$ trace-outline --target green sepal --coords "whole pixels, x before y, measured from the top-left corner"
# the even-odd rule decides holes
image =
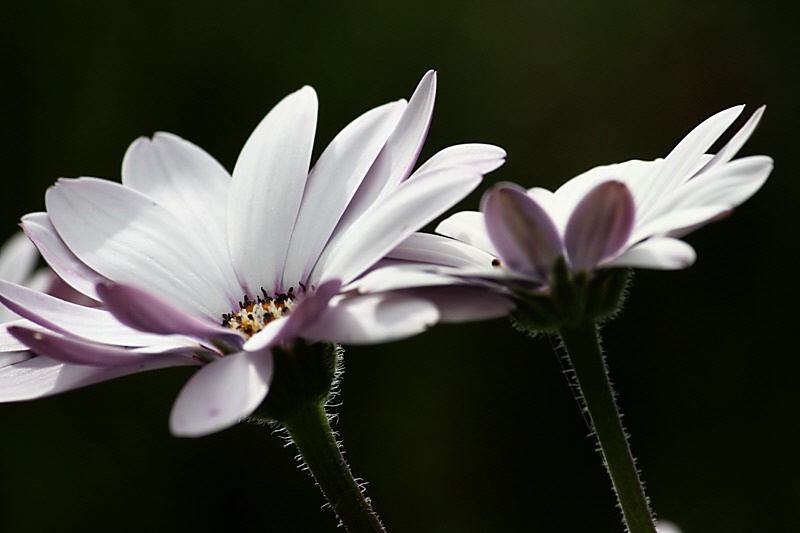
[[[319,343],[310,344],[301,339],[295,339],[291,346],[278,346],[272,348],[274,369],[273,378],[267,397],[251,416],[257,420],[272,423],[282,423],[294,416],[309,404],[321,405],[328,399],[336,381],[341,348],[337,344]]]
[[[549,287],[542,291],[516,289],[513,293],[513,298],[517,306],[511,317],[516,327],[532,336],[547,333],[555,333],[559,327],[579,323],[586,320],[602,321],[612,317],[621,307],[631,274],[630,269],[606,269],[591,273],[586,271],[570,272],[563,255],[554,264]]]

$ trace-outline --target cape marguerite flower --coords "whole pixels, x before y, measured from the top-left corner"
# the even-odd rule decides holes
[[[695,128],[665,158],[652,161],[635,160],[595,168],[570,180],[554,192],[539,187],[526,190],[511,183],[499,183],[484,195],[480,212],[460,212],[442,222],[435,231],[447,237],[421,234],[413,235],[387,256],[395,261],[424,263],[457,268],[440,270],[435,274],[407,264],[376,272],[359,282],[364,290],[442,283],[441,273],[453,274],[452,284],[464,278],[547,289],[556,260],[563,257],[571,272],[593,272],[599,269],[619,267],[634,267],[669,270],[687,267],[695,261],[695,250],[680,238],[696,228],[725,216],[755,193],[765,182],[773,166],[772,158],[759,155],[732,160],[757,126],[764,109],[760,108],[717,154],[705,153],[742,112],[742,105],[715,114]]]
[[[402,240],[460,200],[480,183],[483,174],[503,164],[505,152],[489,145],[458,145],[441,151],[411,174],[431,120],[436,86],[435,72],[427,72],[409,102],[398,101],[373,109],[349,124],[327,147],[309,172],[317,115],[315,90],[307,86],[286,97],[264,118],[244,146],[231,176],[217,161],[193,144],[164,132],[135,142],[124,156],[121,184],[94,178],[62,179],[46,193],[46,212],[24,216],[23,227],[54,271],[75,289],[103,304],[99,309],[70,304],[11,283],[0,283],[0,300],[27,320],[6,328],[18,341],[17,346],[5,335],[4,349],[28,346],[40,356],[0,372],[0,399],[8,401],[34,398],[145,369],[185,364],[201,367],[180,392],[169,419],[173,434],[193,436],[220,430],[251,414],[267,396],[273,373],[272,347],[302,338],[310,342],[376,343],[417,334],[438,320],[448,301],[434,302],[404,294],[350,294],[345,286],[371,267]],[[489,305],[477,312],[498,314]]]

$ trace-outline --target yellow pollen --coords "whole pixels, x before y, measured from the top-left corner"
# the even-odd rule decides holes
[[[256,301],[250,300],[248,296],[244,295],[244,301],[239,302],[240,311],[222,315],[222,325],[244,334],[248,339],[271,322],[290,313],[295,304],[295,295],[291,287],[288,293],[282,293],[269,298],[262,287],[263,298],[258,295]]]

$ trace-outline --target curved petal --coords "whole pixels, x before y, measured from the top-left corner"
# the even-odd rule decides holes
[[[635,228],[629,242],[636,243],[650,237],[668,235],[674,237],[688,233],[687,229],[694,229],[728,214],[732,209],[726,205],[706,205],[667,213]]]
[[[501,184],[488,192],[483,201],[483,209],[487,231],[501,259],[509,269],[525,273],[541,281],[549,279],[554,262],[563,252],[561,238],[555,225],[548,213],[523,191]]]
[[[19,284],[23,284],[32,274],[36,265],[38,258],[38,254],[35,246],[33,246],[27,236],[21,232],[17,232],[4,243],[0,249],[0,279]]]
[[[422,265],[412,264],[402,264],[379,267],[348,285],[347,289],[354,289],[361,293],[376,293],[404,289],[459,284],[464,284],[463,280],[442,274],[432,270],[424,270]]]
[[[412,291],[413,294],[432,301],[437,307],[440,313],[440,323],[454,323],[493,319],[505,316],[515,309],[515,305],[512,300],[494,291],[477,287],[461,285],[463,286],[432,287],[423,291]]]
[[[440,234],[473,246],[493,256],[498,256],[497,251],[488,234],[483,213],[475,211],[464,211],[453,214],[443,221],[436,227],[435,231]]]
[[[737,133],[730,139],[726,145],[715,154],[694,176],[697,176],[718,166],[723,165],[730,161],[738,152],[754,132],[760,121],[767,106],[760,106],[753,114]]]
[[[234,272],[230,257],[227,238],[227,198],[231,181],[231,177],[221,164],[199,147],[173,134],[158,132],[152,139],[140,138],[130,146],[124,157],[122,165],[122,184],[148,196],[174,215],[186,227],[190,228],[203,237],[202,242],[227,281],[229,292],[235,296],[243,293]]]
[[[658,237],[649,239],[630,248],[619,256],[601,266],[605,268],[621,267],[644,268],[662,270],[676,270],[691,266],[696,258],[696,253],[690,245],[680,240],[667,237]]]
[[[174,306],[150,293],[137,287],[121,284],[111,284],[98,287],[98,294],[108,310],[117,320],[134,329],[162,335],[176,334],[204,338],[225,338],[233,341],[234,345],[241,344],[241,336],[229,329],[206,320],[199,319]]]
[[[234,168],[228,204],[228,240],[234,268],[247,294],[256,294],[262,286],[270,293],[280,291],[281,277],[294,224],[297,217],[308,174],[316,127],[318,103],[316,94],[311,87],[306,86],[285,98],[272,109],[256,128],[245,144]]]
[[[63,334],[81,337],[94,342],[123,346],[174,346],[177,341],[180,346],[178,339],[154,335],[133,329],[121,323],[106,310],[99,308],[86,307],[69,302],[20,286],[0,280],[0,301],[21,316],[52,331]]]
[[[45,356],[38,356],[0,369],[0,402],[25,401],[44,397],[127,375],[155,369],[194,364],[185,357],[171,354],[163,354],[142,362],[124,366],[104,367],[67,364]]]
[[[0,353],[0,369],[20,362],[25,361],[36,356],[29,351],[14,351],[16,352]]]
[[[336,278],[348,283],[379,260],[412,233],[458,202],[480,183],[483,175],[467,167],[453,167],[417,174],[400,185],[391,195],[377,204],[345,233],[338,246],[326,250],[313,272],[312,279],[316,277],[324,280]]]
[[[267,395],[273,374],[273,361],[271,353],[265,351],[256,353],[244,352],[235,353],[217,360],[202,367],[186,384],[179,393],[170,416],[170,430],[175,436],[192,437],[202,436],[231,427],[249,415],[257,408]]]
[[[61,336],[17,326],[10,326],[8,331],[36,353],[70,364],[104,366],[120,366],[146,362],[150,358],[159,356],[161,354],[145,353],[139,353],[131,349],[86,341],[71,337]]]
[[[312,341],[325,341],[349,344],[372,344],[402,339],[421,333],[438,321],[440,315],[438,310],[432,302],[419,298],[401,294],[373,295],[342,298],[329,307],[323,316],[303,332],[303,337]]]
[[[108,282],[108,279],[98,273],[77,258],[68,248],[56,231],[51,222],[48,213],[30,213],[22,217],[21,224],[25,232],[38,249],[42,256],[54,272],[67,284],[80,293],[94,300],[98,299],[95,288],[100,283]]]
[[[414,262],[456,267],[470,267],[483,266],[487,268],[491,268],[494,256],[474,246],[454,239],[437,235],[421,233],[416,233],[411,235],[387,254],[386,258]]]
[[[635,211],[634,199],[626,186],[622,182],[612,181],[595,186],[576,207],[567,223],[564,240],[569,262],[573,270],[581,270],[592,271],[598,263],[617,254],[627,242],[634,227]]]
[[[470,143],[447,147],[437,153],[420,166],[415,173],[423,173],[437,169],[459,166],[469,167],[474,169],[482,174],[486,174],[502,166],[505,161],[506,153],[502,148],[493,145],[477,143]]]
[[[207,316],[215,320],[220,313],[231,308],[235,300],[228,290],[224,278],[192,229],[186,228],[169,212],[149,198],[131,189],[110,181],[91,178],[83,178],[76,180],[61,180],[47,191],[46,202],[51,221],[66,245],[83,262],[102,275],[113,281],[141,286],[159,294],[196,314]]]
[[[295,285],[300,281],[306,280],[322,250],[356,191],[396,124],[406,104],[398,101],[370,110],[352,122],[339,133],[323,152],[309,175],[299,212],[293,229],[283,276],[283,286]]]

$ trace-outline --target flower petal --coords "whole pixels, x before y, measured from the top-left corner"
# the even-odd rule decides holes
[[[0,369],[0,402],[22,401],[36,399],[71,390],[126,375],[156,369],[191,364],[183,355],[163,354],[142,362],[123,366],[107,367],[72,365],[44,356],[38,356]]]
[[[696,256],[694,249],[688,244],[677,239],[665,237],[652,238],[633,246],[616,258],[601,265],[605,268],[622,267],[655,269],[660,270],[674,270],[689,267],[694,263]]]
[[[555,226],[548,213],[523,191],[506,184],[497,185],[487,193],[483,201],[483,210],[487,232],[501,259],[509,269],[523,272],[541,281],[549,279],[554,261],[563,253],[561,239]]]
[[[299,212],[294,227],[283,276],[283,286],[290,286],[307,279],[322,250],[356,191],[396,124],[406,104],[399,100],[371,110],[359,117],[342,130],[323,152],[309,175]]]
[[[151,139],[141,138],[132,144],[126,153],[122,165],[122,184],[147,196],[176,216],[184,226],[192,228],[203,237],[202,242],[227,281],[229,291],[238,297],[242,292],[231,263],[227,237],[227,199],[231,177],[221,164],[199,147],[173,134],[159,132]]]
[[[228,428],[249,415],[257,408],[267,395],[273,374],[273,361],[271,353],[264,351],[255,353],[239,352],[226,356],[202,367],[186,384],[180,392],[173,407],[169,422],[171,431],[175,436],[198,437]]]
[[[234,345],[241,344],[241,336],[226,327],[200,319],[140,288],[123,284],[110,284],[98,287],[97,291],[103,303],[111,314],[122,323],[137,330],[163,335],[176,334],[204,338],[226,338],[234,341]]]
[[[589,192],[576,207],[567,224],[565,234],[565,244],[570,265],[575,270],[592,271],[602,261],[617,254],[627,242],[634,227],[635,211],[634,199],[626,186],[622,182],[611,181],[599,185]]]
[[[151,358],[159,356],[161,354],[139,353],[131,349],[85,341],[76,338],[56,335],[46,332],[32,330],[17,326],[10,326],[8,331],[36,353],[50,357],[66,363],[82,365],[111,366],[120,366],[146,362]]]
[[[505,162],[506,152],[501,148],[493,145],[477,143],[450,146],[438,152],[417,169],[416,173],[422,173],[440,168],[463,166],[475,169],[482,174],[486,174],[500,167]]]
[[[497,256],[498,254],[487,232],[483,213],[475,211],[464,211],[453,214],[438,225],[435,231],[440,234],[444,235],[473,246],[493,256]]]
[[[760,106],[753,114],[737,133],[730,139],[726,145],[715,154],[712,159],[697,172],[695,176],[699,175],[721,165],[728,163],[738,152],[747,141],[755,130],[762,117],[765,110],[766,106]]]
[[[311,87],[306,86],[285,98],[272,109],[256,128],[245,144],[234,168],[228,204],[228,239],[235,270],[242,285],[249,295],[255,295],[262,286],[269,292],[279,292],[282,273],[292,232],[300,205],[308,174],[316,127],[318,102],[316,94]]]
[[[640,216],[644,216],[658,201],[663,195],[693,175],[699,160],[741,113],[744,107],[740,105],[727,109],[712,116],[693,129],[666,157],[656,173],[648,179],[647,188],[637,200],[637,206],[640,211]]]
[[[51,221],[66,245],[77,257],[91,268],[112,281],[137,285],[157,293],[198,315],[205,315],[215,320],[224,309],[230,309],[237,299],[229,292],[224,278],[200,241],[200,236],[190,228],[186,228],[172,214],[149,198],[131,189],[110,181],[91,178],[82,178],[75,180],[59,180],[58,184],[47,191],[46,202]]]
[[[387,254],[387,258],[414,262],[456,267],[468,267],[483,266],[490,269],[494,256],[476,247],[454,239],[432,234],[414,233],[407,238]],[[482,217],[481,213],[475,213]]]
[[[337,247],[328,249],[315,268],[312,278],[327,279],[339,278],[346,284],[379,260],[407,237],[463,198],[480,183],[483,175],[467,167],[451,167],[417,174],[399,186],[393,193],[377,204],[351,227]]]
[[[432,301],[437,307],[440,313],[440,322],[447,323],[453,323],[493,319],[508,315],[516,307],[512,300],[502,295],[492,291],[472,286],[442,286],[429,288],[422,291],[412,291],[411,293]]]
[[[186,345],[177,339],[142,332],[128,327],[120,322],[104,309],[87,307],[71,303],[36,291],[0,280],[0,301],[18,314],[33,322],[58,333],[81,337],[94,342],[125,346],[144,346],[149,345],[166,346]]]
[[[435,323],[441,315],[433,302],[399,293],[390,295],[372,295],[341,298],[328,308],[325,314],[302,333],[305,338],[312,341],[340,342],[346,344],[368,344],[379,343],[402,339],[422,332]]]
[[[69,249],[58,234],[53,226],[47,213],[39,212],[23,216],[21,224],[25,232],[38,249],[42,256],[54,272],[71,287],[80,293],[94,300],[98,300],[95,288],[97,284],[106,282],[109,280],[98,273],[79,260]],[[0,278],[12,281],[7,278]]]
[[[33,246],[27,236],[23,232],[18,232],[6,241],[0,248],[0,279],[19,284],[23,284],[32,274],[38,259],[38,254],[35,246]]]

